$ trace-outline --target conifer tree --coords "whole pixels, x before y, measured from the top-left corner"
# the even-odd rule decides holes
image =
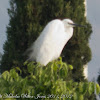
[[[0,69],[1,69],[1,72],[3,72],[3,71],[11,69],[14,65],[18,66],[22,64],[24,59],[22,55],[25,49],[26,49],[27,41],[28,41],[27,39],[26,28],[24,27],[27,27],[26,22],[27,19],[25,19],[25,12],[26,12],[24,8],[25,5],[23,1],[21,2],[18,1],[20,0],[10,0],[10,4],[11,8],[9,10],[8,8],[8,13],[10,17],[9,25],[7,27],[7,40],[4,45],[4,55],[2,57]]]
[[[1,72],[11,69],[11,67],[16,66],[21,66],[26,59],[27,58],[23,56],[23,54],[30,45],[34,42],[41,32],[46,24],[50,21],[54,19],[60,19],[69,18],[76,22],[80,24],[86,25],[89,28],[75,28],[74,30],[74,34],[72,38],[67,44],[64,49],[62,55],[64,61],[74,66],[74,68],[72,76],[75,81],[82,81],[84,80],[83,71],[83,65],[87,64],[91,59],[91,51],[88,44],[90,35],[91,35],[91,25],[86,21],[86,17],[84,17],[85,10],[84,1],[85,0],[75,0],[77,1],[69,0],[22,0],[24,1],[16,0],[10,0],[10,3],[11,7],[8,11],[10,17],[10,21],[8,26],[7,29],[7,40],[5,44],[4,45],[4,55],[3,55],[0,68],[1,68]]]

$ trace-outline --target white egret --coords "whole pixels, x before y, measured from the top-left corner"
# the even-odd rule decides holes
[[[60,55],[65,45],[72,36],[73,34],[73,27],[75,26],[79,26],[83,27],[82,25],[78,25],[73,22],[72,20],[68,19],[61,20],[57,19],[53,20],[47,24],[43,31],[42,31],[40,35],[30,48],[29,47],[28,51],[31,51],[29,55],[27,56],[29,57],[28,60],[32,61],[36,60],[35,61],[40,63],[41,64],[45,66],[50,62],[53,60],[57,59]]]

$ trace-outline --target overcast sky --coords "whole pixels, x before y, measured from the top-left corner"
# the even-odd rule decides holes
[[[89,79],[90,81],[93,77],[97,77],[98,75],[98,74],[100,67],[100,0],[87,0],[87,17],[91,24],[92,24],[93,32],[91,36],[90,42],[90,46],[92,51],[92,59],[90,63],[88,64],[89,66]]]
[[[90,41],[90,45],[92,52],[92,59],[90,63],[88,64],[89,68],[89,80],[91,80],[94,78],[92,77],[97,77],[100,66],[100,45],[99,47],[100,43],[100,0],[87,0],[87,17],[89,21],[92,25],[93,29],[93,31]],[[0,0],[0,52],[4,53],[3,52],[3,51],[2,47],[4,42],[6,38],[6,27],[9,21],[9,18],[7,12],[7,8],[9,7],[9,3],[7,2],[10,0]]]
[[[8,6],[9,8],[9,4],[8,1],[10,0],[0,0],[0,52],[3,52],[2,46],[6,38],[6,25],[8,24],[9,20],[8,14],[7,11]]]

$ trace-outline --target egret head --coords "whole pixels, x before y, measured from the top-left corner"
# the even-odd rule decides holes
[[[65,19],[63,20],[65,27],[86,27],[84,25],[80,25],[73,22],[73,21],[69,19]]]

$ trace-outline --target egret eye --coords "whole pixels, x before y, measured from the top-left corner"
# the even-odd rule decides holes
[[[72,25],[73,23],[68,22],[68,24]]]

